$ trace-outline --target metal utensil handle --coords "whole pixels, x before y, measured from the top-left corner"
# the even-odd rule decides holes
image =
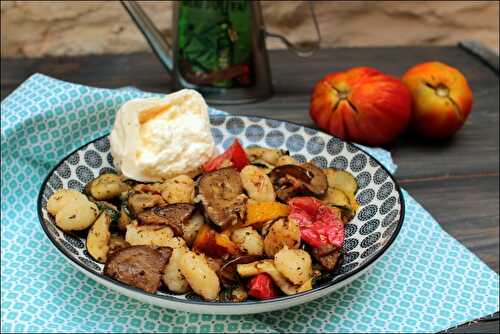
[[[310,10],[314,25],[317,35],[317,41],[312,42],[312,41],[303,42],[296,45],[290,42],[287,38],[282,35],[276,33],[268,32],[263,28],[264,33],[266,37],[270,37],[277,38],[281,41],[286,45],[288,50],[300,57],[309,57],[316,53],[319,50],[321,42],[321,35],[316,15],[314,10],[313,1],[308,1],[309,8]]]
[[[164,38],[159,30],[136,1],[121,1],[123,6],[139,28],[150,46],[158,57],[160,58],[161,62],[169,73],[171,73],[173,66],[173,62],[171,56],[169,56],[167,52],[172,50],[170,43]]]

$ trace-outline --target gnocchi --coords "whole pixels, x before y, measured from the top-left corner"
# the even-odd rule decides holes
[[[217,300],[220,289],[220,283],[217,275],[210,267],[204,255],[195,253],[191,251],[188,251],[182,255],[180,262],[180,269],[182,274],[186,279],[192,289],[206,300]]]
[[[91,202],[85,197],[79,197],[72,200],[59,210],[55,217],[55,222],[58,227],[66,231],[75,231],[84,230],[90,227],[94,223],[97,218],[99,211],[95,203]]]
[[[161,246],[166,247],[169,243],[171,238],[173,238],[174,234],[171,228],[167,226],[149,225],[140,225],[135,221],[128,225],[126,230],[125,239],[129,244],[133,246],[138,245]]]
[[[180,263],[183,256],[188,251],[187,247],[182,246],[173,248],[173,251],[169,261],[164,270],[164,275],[163,273],[162,279],[165,284],[169,290],[175,293],[185,293],[191,290],[188,282],[185,278],[180,269]]]
[[[165,181],[162,185],[161,195],[165,201],[169,204],[182,203],[193,203],[195,195],[195,185],[193,180],[189,176],[181,175]]]
[[[234,230],[231,235],[231,239],[238,247],[242,251],[250,255],[263,255],[264,244],[263,240],[260,234],[255,230],[251,227],[245,227],[238,229]]]
[[[191,245],[194,241],[199,231],[203,225],[204,223],[204,216],[199,213],[195,213],[187,222],[183,224],[182,228],[182,232],[184,240],[189,244]]]
[[[264,248],[266,255],[272,257],[278,252],[285,246],[292,248],[298,248],[300,245],[300,229],[298,223],[294,220],[283,219],[279,219],[274,223],[271,226],[264,240]]]
[[[311,278],[312,274],[312,261],[308,252],[300,249],[288,249],[286,246],[274,255],[274,263],[279,272],[295,285],[301,285]]]
[[[75,190],[71,189],[59,189],[50,197],[47,203],[47,210],[51,215],[55,216],[60,210],[73,201],[78,200],[86,199],[86,196],[79,192]]]
[[[272,202],[275,200],[276,196],[273,186],[269,178],[265,173],[263,169],[252,165],[248,165],[241,170],[240,175],[242,184],[248,195],[252,199],[258,202]]]

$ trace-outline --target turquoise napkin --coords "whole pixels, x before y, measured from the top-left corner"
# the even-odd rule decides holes
[[[432,332],[442,330],[496,312],[499,308],[499,277],[474,255],[440,228],[439,224],[405,191],[406,215],[400,235],[387,253],[370,272],[351,284],[321,299],[285,310],[265,314],[241,316],[221,316],[193,314],[151,306],[116,293],[84,276],[68,263],[56,250],[44,234],[38,222],[36,210],[36,197],[43,179],[51,168],[70,151],[110,130],[116,109],[126,100],[150,94],[129,88],[115,90],[94,88],[63,82],[36,73],[1,103],[1,196],[1,332],[367,332]],[[394,173],[395,167],[388,152],[380,149],[367,149]]]

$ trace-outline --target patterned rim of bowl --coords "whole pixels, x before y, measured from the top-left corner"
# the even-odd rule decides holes
[[[68,259],[76,266],[84,270],[91,275],[95,275],[113,284],[151,298],[155,298],[167,300],[176,303],[195,304],[209,306],[219,306],[258,305],[278,303],[285,301],[315,294],[349,279],[367,269],[387,251],[399,234],[405,217],[405,204],[403,195],[400,186],[388,169],[369,153],[361,148],[339,138],[318,130],[312,129],[297,123],[264,117],[241,115],[211,115],[211,117],[220,118],[244,118],[252,120],[263,120],[269,122],[289,124],[304,129],[313,133],[319,133],[336,139],[355,148],[376,162],[377,166],[383,169],[394,185],[394,190],[399,194],[399,208],[400,216],[396,226],[393,230],[391,236],[383,246],[377,249],[373,255],[365,262],[341,277],[335,275],[332,280],[325,283],[311,290],[293,295],[282,296],[271,300],[253,300],[242,302],[210,302],[199,300],[175,298],[166,293],[149,293],[106,276],[101,272],[83,266],[72,257],[67,249],[63,247],[53,238],[44,221],[42,209],[43,209],[42,200],[44,191],[49,180],[53,173],[72,155],[90,145],[110,135],[107,134],[94,139],[86,143],[69,153],[56,164],[49,172],[42,183],[37,200],[37,209],[39,221],[45,233],[54,246]]]

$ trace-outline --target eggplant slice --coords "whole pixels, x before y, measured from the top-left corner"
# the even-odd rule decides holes
[[[326,176],[321,169],[309,163],[306,163],[299,166],[290,164],[279,166],[273,169],[269,175],[272,183],[274,184],[277,196],[280,200],[285,202],[294,197],[300,195],[322,195],[326,192],[328,185]]]
[[[109,243],[108,257],[113,253],[122,249],[130,247],[130,245],[125,239],[123,236],[115,234],[111,234],[110,240]]]
[[[311,252],[315,259],[327,270],[332,271],[335,267],[340,257],[342,250],[341,248],[337,248],[331,245],[327,245],[319,248],[313,248]]]
[[[158,205],[162,205],[166,204],[161,195],[156,194],[140,193],[133,193],[128,196],[127,206],[131,214],[135,216],[147,209]]]
[[[311,181],[310,179],[309,185],[306,186],[310,192],[317,196],[324,195],[328,188],[328,183],[326,175],[320,168],[311,163],[305,163],[300,166],[307,170],[308,174],[312,176]]]
[[[168,247],[163,247],[156,249],[149,246],[133,246],[118,250],[110,255],[106,263],[104,269],[104,274],[121,282],[143,290],[150,293],[156,293],[161,283],[161,277],[165,266],[168,262],[172,252],[172,249]]]
[[[140,223],[150,225],[167,225],[172,228],[175,236],[182,236],[183,232],[183,226],[193,214],[195,210],[195,206],[187,203],[176,203],[178,204],[173,204],[154,207],[138,214],[137,218]]]
[[[230,286],[240,282],[240,279],[236,271],[236,266],[239,264],[246,264],[261,260],[263,256],[251,255],[243,255],[235,258],[227,262],[222,266],[218,272],[219,277],[224,285]]]
[[[202,176],[199,181],[199,192],[205,211],[206,216],[216,225],[222,229],[235,225],[243,221],[246,210],[246,203],[247,197],[243,193],[243,188],[239,172],[233,168],[229,167],[220,169]]]

